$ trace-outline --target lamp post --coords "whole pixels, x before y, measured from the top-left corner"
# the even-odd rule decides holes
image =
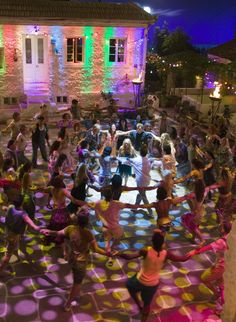
[[[217,114],[219,111],[222,98],[221,97],[220,92],[221,84],[220,84],[217,82],[213,83],[216,85],[214,92],[209,97],[211,101],[211,123],[213,123]]]
[[[213,125],[216,116],[219,111],[221,102],[222,99],[217,97],[211,96],[209,96],[209,97],[211,101],[211,122]]]

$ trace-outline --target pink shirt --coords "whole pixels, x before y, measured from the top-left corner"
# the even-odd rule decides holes
[[[160,251],[158,257],[158,253],[151,247],[148,247],[147,254],[145,258],[143,259],[141,268],[137,275],[137,279],[144,285],[149,286],[154,286],[158,284],[159,282],[160,276],[160,272],[162,268],[165,261],[167,255],[167,251],[165,250]]]
[[[104,227],[111,229],[117,228],[119,226],[120,210],[125,208],[124,204],[118,201],[113,200],[109,202],[108,202],[104,200],[99,200],[99,201],[92,203],[87,204],[92,208],[95,209],[96,215],[102,222]]]

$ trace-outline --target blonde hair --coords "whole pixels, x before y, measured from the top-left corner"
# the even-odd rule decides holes
[[[161,136],[161,142],[163,146],[164,144],[172,142],[172,141],[169,134],[167,133],[162,133]]]
[[[122,145],[119,150],[119,154],[123,154],[127,152],[128,153],[131,155],[135,155],[135,151],[133,146],[132,145],[131,140],[129,138],[125,138],[122,144]],[[128,144],[128,148],[126,148],[126,146],[124,145]]]

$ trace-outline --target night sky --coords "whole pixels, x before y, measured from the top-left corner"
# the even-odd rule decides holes
[[[136,1],[132,0],[142,6],[149,6],[153,11],[159,15],[157,24],[160,26],[167,20],[170,31],[179,26],[190,36],[193,44],[201,44],[214,45],[222,43],[232,39],[236,31],[236,0],[160,0],[140,0]],[[121,0],[118,2],[126,2],[125,0]],[[117,2],[115,0],[111,2]]]

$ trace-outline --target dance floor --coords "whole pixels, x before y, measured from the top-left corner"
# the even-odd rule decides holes
[[[63,312],[63,305],[72,281],[72,276],[68,265],[62,258],[61,249],[56,247],[52,244],[48,246],[43,245],[43,237],[28,230],[25,235],[24,240],[26,256],[21,252],[22,258],[21,262],[14,263],[13,257],[11,266],[16,275],[0,280],[0,322],[11,322],[15,321],[26,322],[41,321],[48,322],[52,321],[87,322],[97,321],[132,322],[140,321],[140,315],[125,287],[126,278],[136,273],[140,266],[140,259],[128,261],[119,258],[114,260],[113,266],[108,266],[106,257],[96,254],[91,254],[86,278],[83,284],[81,296],[75,304],[71,312]],[[192,321],[196,322],[207,321],[220,321],[214,314],[214,297],[210,290],[201,282],[201,275],[214,261],[214,255],[207,253],[196,256],[185,263],[175,263],[168,261],[162,270],[160,285],[151,306],[152,313],[147,321],[152,322],[184,322]],[[124,227],[125,234],[120,245],[121,249],[135,248],[139,249],[150,243],[150,238],[155,227],[155,218],[149,219],[145,210],[134,214],[126,209],[121,212],[120,224]],[[167,247],[177,254],[184,254],[196,246],[185,235],[180,223],[180,216],[189,209],[185,203],[174,207],[171,211],[174,225],[167,237]],[[216,228],[216,216],[214,210],[214,202],[206,204],[206,215],[202,222],[201,228],[206,241],[209,242],[219,234]],[[37,192],[36,196],[37,202],[36,223],[45,226],[50,218],[50,211],[46,207],[47,196]],[[101,234],[101,224],[97,222],[93,212],[91,212],[91,223],[95,234],[100,246],[104,246]],[[36,170],[33,176],[34,183],[44,184],[48,179],[46,167]],[[2,256],[5,249],[4,242],[4,214],[1,213],[0,235],[1,243],[0,251]],[[122,194],[121,201],[135,203],[136,191]],[[178,195],[186,194],[184,186],[178,186],[174,192]],[[150,201],[155,201],[155,191],[149,191],[147,194]],[[93,197],[88,198],[88,200],[100,200],[100,195],[94,191]],[[135,186],[135,180],[130,177],[128,185]],[[152,169],[152,179],[158,178],[157,172]],[[89,192],[93,193],[90,188]]]

